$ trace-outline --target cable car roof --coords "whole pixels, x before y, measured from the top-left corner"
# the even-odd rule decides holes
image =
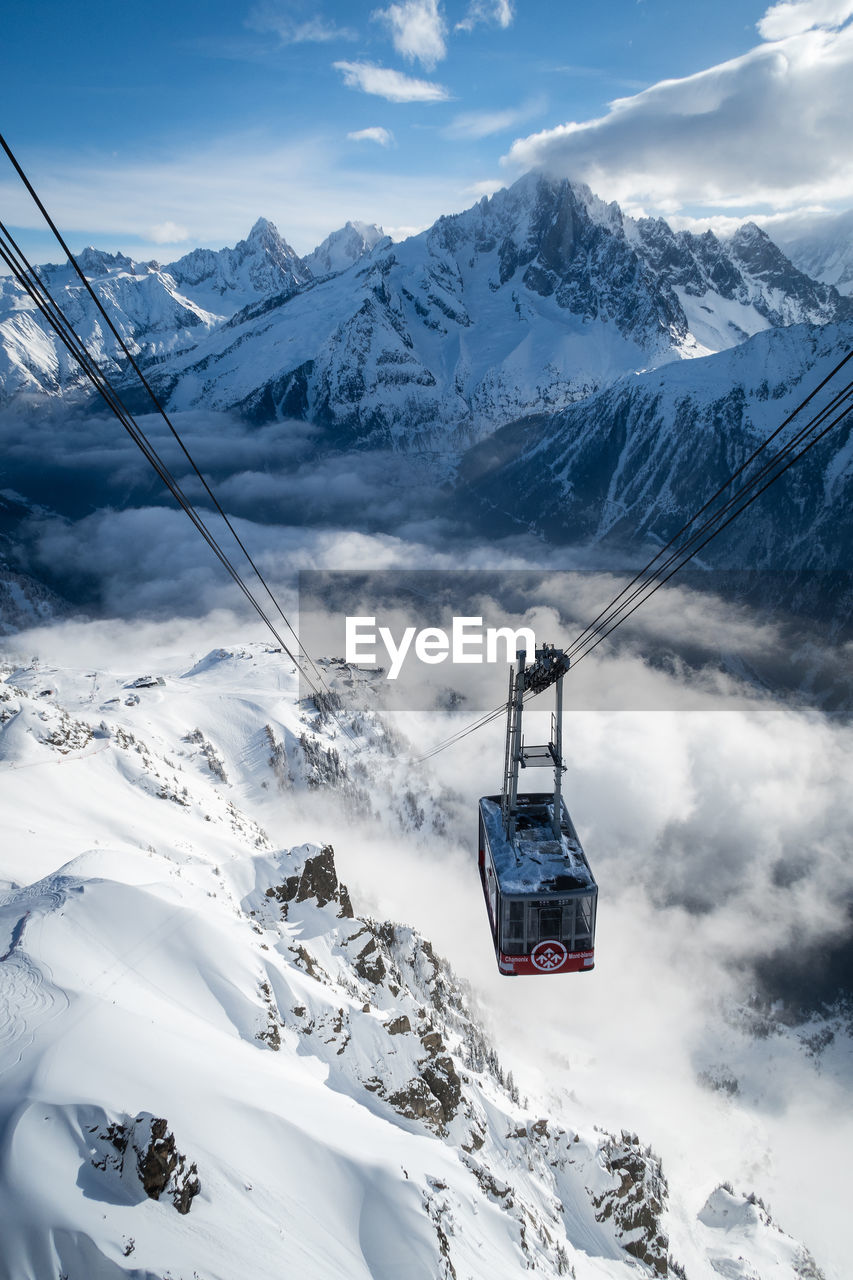
[[[551,797],[547,795],[541,797],[519,796],[519,822],[512,841],[507,838],[503,822],[499,798],[485,797],[479,801],[495,871],[503,894],[569,893],[578,890],[595,888],[595,882],[582,848],[569,821],[570,832],[563,829],[559,842],[554,836],[551,823],[552,807]],[[569,818],[563,807],[564,820]]]

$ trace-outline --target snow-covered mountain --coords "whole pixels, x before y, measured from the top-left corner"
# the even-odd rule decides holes
[[[662,221],[625,219],[617,205],[600,202],[585,186],[532,174],[462,214],[441,218],[430,230],[397,246],[378,238],[378,229],[349,224],[302,263],[263,219],[235,250],[195,251],[168,268],[95,257],[100,290],[122,314],[122,327],[147,358],[159,361],[151,374],[173,410],[200,407],[235,410],[255,421],[298,416],[333,428],[341,440],[406,448],[467,443],[524,414],[556,412],[629,373],[730,347],[771,326],[836,321],[851,307],[835,290],[799,273],[759,228],[749,224],[729,242],[672,230]],[[33,311],[7,282],[0,303],[4,349],[0,388],[6,398],[26,389],[60,390],[68,376]],[[54,280],[84,310],[86,305],[64,275]],[[131,305],[133,281],[152,295]]]
[[[276,226],[264,218],[259,218],[246,239],[239,242],[233,249],[227,248],[218,251],[198,249],[192,251],[164,269],[182,295],[189,298],[210,313],[225,319],[259,298],[279,297],[284,301],[312,279],[312,271],[279,234]]]
[[[425,829],[438,838],[441,795],[431,817],[388,809],[409,771],[376,713],[332,699],[358,739],[361,772],[324,701],[301,705],[279,652],[253,644],[152,673],[6,666],[0,689],[0,789],[16,798],[6,811],[0,906],[0,1207],[2,1280],[102,1280],[209,1277],[231,1280],[298,1274],[302,1280],[473,1280],[526,1273],[594,1280],[635,1276],[821,1280],[809,1250],[779,1230],[759,1197],[711,1183],[696,1205],[665,1177],[659,1160],[641,1137],[572,1118],[573,1098],[555,1115],[536,1098],[523,1100],[478,1022],[465,988],[413,928],[368,918],[339,881],[332,848],[316,842],[276,848],[249,809],[255,806],[292,824],[312,788],[358,805],[360,777],[405,839]],[[358,673],[333,663],[326,674],[349,690]]]
[[[160,361],[176,351],[193,348],[201,331],[210,332],[252,302],[273,297],[284,300],[312,280],[312,272],[266,219],[259,219],[245,240],[222,250],[197,249],[165,267],[156,262],[137,263],[122,254],[110,254],[88,247],[76,259],[127,346],[143,364]],[[0,380],[5,398],[42,391],[54,394],[88,385],[77,365],[46,326],[34,304],[10,277],[0,277]],[[99,364],[113,377],[120,373],[124,358],[119,346],[96,311],[71,265],[39,267],[40,274]]]
[[[178,292],[171,277],[156,263],[138,264],[121,254],[109,254],[88,247],[77,261],[128,347],[146,361],[161,359],[176,351],[194,347],[200,332],[212,332],[219,322],[217,317]],[[89,385],[79,367],[45,323],[32,300],[7,275],[0,278],[0,383],[3,400],[46,393],[54,396]],[[124,356],[69,264],[40,266],[39,272],[98,364],[112,378],[119,374]]]
[[[428,232],[379,252],[340,275],[293,296],[283,307],[249,309],[193,350],[158,370],[161,388],[175,409],[209,404],[264,420],[279,416],[305,417],[332,427],[343,440],[405,448],[468,442],[525,413],[552,412],[584,398],[623,374],[734,345],[753,332],[796,319],[822,323],[847,312],[848,304],[831,289],[808,281],[793,269],[756,228],[749,229],[730,251],[712,237],[675,236],[663,223],[626,224],[617,206],[602,204],[584,187],[531,175],[465,213],[441,219]]]
[[[853,209],[837,214],[820,214],[793,216],[787,219],[776,219],[767,231],[795,265],[812,278],[834,286],[843,295],[853,295]]]
[[[477,499],[493,530],[519,528],[540,532],[553,542],[606,543],[615,548],[667,543],[693,514],[852,348],[853,324],[775,328],[714,357],[665,367],[618,382],[558,415],[517,422],[466,455],[460,470],[460,503],[467,508]],[[799,461],[734,524],[701,554],[705,565],[752,570],[848,570],[853,542],[853,419],[848,419]],[[771,448],[779,450],[806,421],[803,415]],[[812,413],[829,401],[829,390],[813,402]]]
[[[385,248],[390,246],[391,241],[378,225],[349,220],[342,229],[332,233],[303,260],[315,277],[339,273],[351,266],[380,245]]]

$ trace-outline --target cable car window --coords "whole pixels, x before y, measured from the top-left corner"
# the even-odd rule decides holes
[[[504,902],[503,937],[503,949],[508,954],[524,954],[524,902],[517,900],[509,900]]]
[[[579,949],[583,949],[591,945],[593,925],[593,899],[589,896],[577,899],[577,915],[575,931],[575,946]]]
[[[561,939],[570,950],[574,949],[575,904],[575,898],[569,898],[564,901],[563,906],[563,927]]]
[[[539,915],[539,939],[560,939],[562,930],[562,908],[560,903],[546,908],[540,908]]]

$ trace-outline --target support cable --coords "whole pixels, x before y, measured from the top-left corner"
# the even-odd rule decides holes
[[[86,376],[116,416],[225,568],[315,694],[322,697],[322,692],[294,654],[197,511],[124,404],[115,388],[91,356],[86,346],[38,273],[30,263],[4,224],[0,221],[0,256],[74,359],[79,363]],[[342,730],[353,742],[356,738],[331,707],[330,712]],[[327,693],[331,693],[310,656],[306,654]],[[239,546],[244,546],[235,533]],[[247,558],[255,569],[254,563],[247,554]]]
[[[75,272],[124,353],[130,365],[138,377],[191,467],[262,585],[273,605],[301,649],[297,634],[284,613],[261,572],[208,483],[189,452],[179,434],[122,336],[119,332],[81,268],[62,235],[4,137],[0,133],[0,144],[54,235]],[[303,650],[321,683],[325,683],[322,675],[309,655]]]
[[[652,558],[579,635],[565,652],[572,656],[572,667],[595,648],[725,528],[798,460],[831,431],[848,418],[853,398],[853,381],[833,395],[829,403],[811,417],[753,478],[746,482],[678,548],[669,555],[663,563],[654,567],[662,554],[691,526],[780,432],[853,357],[851,350],[717,491]],[[502,703],[473,722],[436,744],[415,761],[420,763],[434,756],[506,713],[507,703]],[[824,427],[816,435],[808,436],[818,427]]]

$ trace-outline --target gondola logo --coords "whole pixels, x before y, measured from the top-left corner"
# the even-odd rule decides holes
[[[534,967],[543,972],[553,972],[562,967],[568,956],[567,948],[559,941],[550,940],[541,942],[535,947],[531,954],[531,960]]]

